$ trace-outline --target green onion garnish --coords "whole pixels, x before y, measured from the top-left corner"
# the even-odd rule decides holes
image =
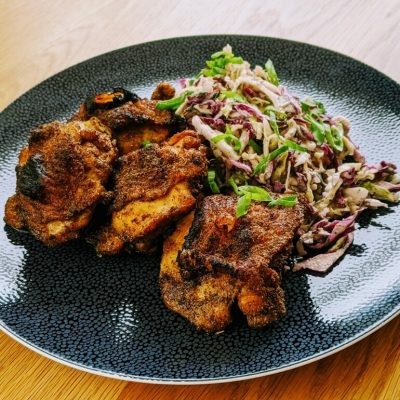
[[[272,207],[277,206],[291,207],[297,204],[297,196],[293,195],[289,196],[286,196],[280,197],[269,202],[268,206]]]
[[[252,198],[251,193],[247,193],[245,194],[239,198],[237,205],[236,212],[236,216],[237,218],[241,217],[247,213],[250,207]]]
[[[280,197],[275,199],[268,192],[268,191],[260,187],[256,186],[245,185],[237,187],[235,182],[234,184],[236,187],[235,194],[236,193],[240,196],[237,205],[236,212],[236,216],[239,218],[247,213],[251,205],[251,201],[256,201],[267,202],[269,207],[280,206],[291,207],[297,204],[297,196],[293,195]]]
[[[286,139],[284,143],[290,149],[295,150],[301,152],[307,152],[308,150],[308,149],[288,139]]]
[[[223,51],[219,51],[211,55],[211,60],[206,61],[207,68],[202,69],[198,75],[199,76],[203,75],[210,77],[217,75],[225,75],[225,69],[226,65],[231,64],[239,64],[243,63],[243,59],[241,57],[237,57],[233,54],[228,52]]]
[[[228,181],[228,182],[233,189],[236,195],[239,195],[239,192],[238,187],[235,181],[233,176],[231,176]]]
[[[213,143],[217,143],[223,140],[225,140],[228,144],[232,145],[235,151],[239,152],[241,149],[242,145],[239,139],[235,136],[234,135],[229,125],[226,125],[226,130],[224,134],[217,135],[211,139]]]
[[[265,108],[265,112],[264,113],[268,115],[271,112],[273,112],[275,115],[277,119],[282,120],[286,120],[287,118],[287,116],[285,112],[277,110],[276,108],[271,105],[269,105]]]
[[[251,199],[253,200],[260,201],[264,201],[268,202],[272,200],[272,198],[270,194],[264,189],[260,187],[248,185],[238,186],[238,191],[240,195],[244,195],[248,193],[252,194],[251,195]]]
[[[151,147],[152,142],[148,140],[145,140],[141,142],[140,146],[145,149],[149,147],[150,145]]]
[[[320,145],[324,142],[326,129],[325,124],[316,120],[311,114],[304,114],[304,119],[309,122],[310,122],[311,126],[311,130],[316,140],[318,145]]]
[[[167,100],[158,101],[156,108],[162,110],[175,110],[185,101],[186,97],[190,95],[193,92],[187,91],[181,95]]]
[[[249,145],[257,154],[261,154],[262,153],[262,149],[260,145],[255,142],[255,140],[251,139],[249,141]]]
[[[270,161],[275,158],[289,150],[289,147],[286,145],[284,145],[280,147],[271,152],[269,155],[263,157],[261,161],[259,162],[255,168],[254,173],[255,175],[265,171],[265,169],[269,162]]]
[[[272,61],[269,58],[265,65],[265,71],[267,72],[269,79],[269,80],[273,85],[278,86],[279,86],[279,79],[278,77]]]
[[[217,52],[216,52],[211,55],[211,59],[215,59],[220,57],[224,57],[227,53],[224,51],[219,51]]]
[[[324,106],[321,102],[313,100],[314,99],[305,99],[301,101],[300,102],[302,111],[306,113],[312,113],[318,115],[325,114],[326,110]]]
[[[247,100],[237,92],[225,90],[221,90],[220,94],[222,99],[227,98],[231,99],[235,101],[243,103],[247,103]]]
[[[326,139],[329,145],[336,150],[340,152],[343,150],[343,133],[344,135],[343,127],[340,123],[338,126],[331,126],[326,129]]]
[[[216,178],[216,172],[213,170],[209,169],[207,174],[207,178],[208,182],[210,188],[213,193],[220,193],[219,187],[215,180]]]
[[[275,134],[277,134],[279,137],[280,135],[279,128],[277,124],[276,116],[274,112],[270,111],[269,113],[268,111],[269,121],[270,125]]]

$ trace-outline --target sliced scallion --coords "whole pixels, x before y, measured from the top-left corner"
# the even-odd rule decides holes
[[[256,186],[247,185],[243,185],[243,186],[238,187],[238,192],[243,195],[250,192],[252,200],[260,201],[264,201],[268,202],[272,200],[272,198],[270,194],[264,189],[260,187]]]
[[[307,113],[311,113],[319,115],[327,113],[326,112],[326,110],[324,106],[321,102],[313,100],[314,99],[305,99],[300,101],[301,108],[303,112]]]
[[[249,141],[249,145],[257,154],[261,154],[262,153],[262,149],[260,145],[255,142],[255,140],[251,139]]]
[[[336,150],[340,152],[343,150],[343,128],[341,124],[337,126],[333,125],[326,129],[326,139],[329,145]]]
[[[284,143],[289,149],[294,150],[301,152],[307,152],[308,150],[308,149],[288,139],[286,139]]]
[[[244,216],[248,211],[251,205],[251,199],[252,201],[251,193],[247,193],[245,194],[239,198],[237,205],[236,212],[236,217],[238,218]]]
[[[150,145],[151,147],[152,142],[148,140],[143,140],[145,141],[142,141],[140,145],[141,145],[141,147],[145,149],[149,147]]]
[[[265,169],[269,162],[270,161],[275,158],[289,150],[289,147],[286,145],[284,145],[280,147],[271,152],[270,154],[264,157],[263,158],[257,165],[254,170],[254,174],[258,174],[265,171]]]
[[[245,103],[247,103],[247,100],[242,96],[238,93],[233,91],[225,90],[221,90],[221,96],[224,98],[228,98],[238,102]]]
[[[272,130],[273,130],[276,135],[280,136],[279,128],[277,124],[276,116],[274,112],[270,111],[269,113],[268,111],[269,121],[270,125]]]
[[[325,130],[326,132],[325,124],[316,120],[311,114],[304,114],[304,119],[310,123],[310,127],[313,134],[316,140],[318,145],[321,145],[325,140]]]
[[[208,182],[210,188],[213,193],[220,193],[220,190],[218,185],[216,181],[216,172],[213,170],[209,169],[207,174],[207,178]]]
[[[187,91],[181,95],[167,100],[158,101],[156,108],[162,110],[175,110],[185,101],[186,97],[190,95],[193,92]]]
[[[228,181],[228,182],[233,189],[236,195],[239,195],[239,192],[238,187],[235,181],[233,176],[231,176]]]
[[[239,152],[241,149],[242,145],[239,139],[233,134],[231,129],[229,125],[227,125],[226,128],[226,132],[222,134],[217,135],[211,139],[213,143],[217,143],[223,140],[225,140],[228,144],[232,145],[235,151]]]
[[[273,85],[278,86],[279,86],[279,79],[278,77],[272,61],[269,58],[265,65],[265,71],[267,72],[269,79],[269,80]]]
[[[278,206],[291,207],[297,204],[297,196],[293,195],[289,196],[286,196],[280,197],[269,202],[268,206],[271,207]]]

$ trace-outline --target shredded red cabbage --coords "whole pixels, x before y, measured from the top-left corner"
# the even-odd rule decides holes
[[[305,270],[305,269],[320,273],[324,273],[328,272],[333,265],[343,256],[352,243],[354,238],[354,234],[352,232],[347,234],[346,240],[343,246],[337,250],[332,252],[322,253],[315,256],[296,263],[293,268],[293,271]]]

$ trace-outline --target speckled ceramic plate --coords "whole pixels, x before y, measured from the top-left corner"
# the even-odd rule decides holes
[[[282,319],[263,330],[250,330],[240,319],[221,335],[210,335],[195,331],[186,321],[163,307],[158,286],[159,256],[123,255],[110,258],[98,258],[92,248],[80,240],[56,249],[47,249],[30,236],[4,226],[0,238],[0,321],[4,331],[31,348],[63,363],[92,372],[129,380],[170,383],[206,383],[249,378],[277,372],[305,364],[346,347],[380,327],[400,311],[400,207],[393,207],[386,211],[364,215],[359,222],[354,243],[345,258],[325,277],[289,273],[284,279],[287,313]],[[68,69],[45,81],[18,99],[0,114],[0,164],[1,210],[7,197],[13,193],[15,185],[14,169],[19,151],[26,141],[30,128],[45,122],[69,117],[88,93],[122,85],[146,96],[160,80],[173,80],[196,74],[211,53],[230,43],[236,52],[253,63],[262,63],[268,58],[273,59],[283,83],[302,96],[308,94],[324,102],[330,113],[347,115],[352,124],[352,136],[372,163],[386,159],[400,165],[399,137],[400,125],[400,88],[394,81],[360,62],[327,50],[299,43],[262,37],[236,36],[206,36],[173,39],[143,44],[105,54]]]

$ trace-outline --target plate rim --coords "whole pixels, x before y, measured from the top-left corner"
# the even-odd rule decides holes
[[[197,385],[214,384],[234,382],[259,378],[295,369],[320,360],[339,352],[349,347],[366,338],[393,320],[400,315],[400,305],[388,317],[380,320],[375,323],[372,328],[365,331],[360,335],[354,337],[347,342],[336,346],[315,356],[311,356],[301,361],[292,363],[287,365],[262,372],[245,374],[237,376],[232,376],[213,379],[174,379],[142,377],[128,375],[108,372],[100,369],[92,368],[68,360],[44,350],[32,343],[24,339],[4,325],[0,319],[0,331],[35,353],[65,366],[84,372],[108,378],[130,382],[164,385]]]
[[[32,351],[46,358],[66,366],[85,372],[109,378],[131,382],[170,385],[185,385],[214,384],[240,381],[262,377],[294,369],[322,359],[334,354],[364,339],[400,315],[400,303],[391,312],[357,335],[352,337],[343,343],[322,352],[317,355],[313,355],[299,361],[291,363],[265,371],[210,379],[206,378],[187,379],[169,378],[155,378],[115,373],[110,371],[94,368],[69,360],[43,349],[14,332],[0,318],[0,331]],[[269,40],[312,48],[339,56],[359,65],[380,76],[399,88],[400,84],[392,77],[380,71],[376,68],[358,59],[334,50],[325,47],[296,40],[272,36],[226,33],[219,34],[189,35],[168,37],[149,41],[136,43],[111,50],[80,61],[61,70],[51,75],[28,89],[13,100],[0,111],[0,122],[3,113],[7,112],[20,101],[26,95],[55,77],[81,65],[112,54],[132,48],[149,45],[161,45],[168,42],[182,39],[186,40],[209,39],[227,37],[248,39]]]

